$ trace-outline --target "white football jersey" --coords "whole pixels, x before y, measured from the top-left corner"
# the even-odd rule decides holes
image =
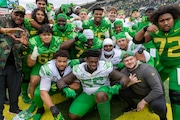
[[[113,68],[113,66],[111,62],[99,61],[98,65],[97,70],[92,73],[92,74],[86,71],[85,68],[86,66],[87,68],[87,63],[85,62],[80,64],[73,67],[73,73],[81,82],[83,89],[83,91],[87,94],[92,94],[96,92],[101,86],[110,86],[109,74],[112,72]]]
[[[58,68],[57,68],[55,63],[55,59],[54,59],[50,61],[49,61],[45,64],[42,66],[41,65],[40,74],[41,78],[40,85],[40,90],[45,90],[49,91],[51,86],[51,82],[57,82],[61,77],[59,73]],[[63,77],[64,76],[65,76],[71,72],[72,70],[70,66],[67,66],[64,71]]]

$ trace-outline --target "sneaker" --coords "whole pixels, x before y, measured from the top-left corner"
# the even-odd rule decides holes
[[[4,118],[1,120],[6,120],[4,116],[1,116]]]
[[[14,117],[13,118],[12,120],[28,120],[33,117],[33,114],[28,111],[29,110],[26,110],[22,111]]]
[[[21,112],[23,110],[18,109],[14,111],[10,111],[9,109],[9,113],[13,114],[17,114]]]
[[[129,106],[125,108],[121,111],[124,112],[128,112],[132,111],[136,109],[136,107],[133,107]]]

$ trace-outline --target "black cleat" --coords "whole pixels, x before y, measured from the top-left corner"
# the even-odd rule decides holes
[[[18,109],[14,111],[10,111],[9,109],[9,113],[16,114],[20,113],[22,110]]]

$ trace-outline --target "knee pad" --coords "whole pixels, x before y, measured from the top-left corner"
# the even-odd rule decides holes
[[[180,92],[175,91],[173,90],[169,90],[169,95],[171,103],[174,104],[180,105]]]

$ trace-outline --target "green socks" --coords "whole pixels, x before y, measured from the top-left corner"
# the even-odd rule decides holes
[[[173,118],[173,120],[179,120],[180,106],[180,105],[174,104],[170,105],[172,106]]]
[[[33,112],[35,111],[36,107],[35,103],[33,102],[32,101],[30,108],[29,106],[28,111],[32,113]]]
[[[28,95],[27,88],[28,90],[28,83],[22,83],[21,87],[22,91],[22,98],[25,103],[31,103],[31,101],[32,101]]]
[[[99,103],[97,105],[98,110],[101,120],[110,120],[110,101],[105,101],[107,102]]]

